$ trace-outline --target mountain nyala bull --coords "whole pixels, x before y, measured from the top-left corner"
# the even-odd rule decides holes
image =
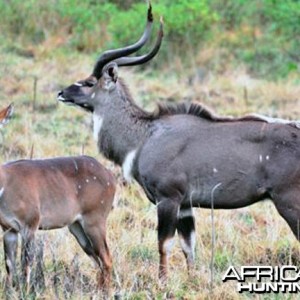
[[[34,239],[37,229],[46,230],[68,227],[84,251],[88,255],[95,261],[99,268],[97,285],[104,294],[108,294],[112,266],[112,262],[106,239],[106,222],[108,215],[112,208],[116,186],[114,176],[95,159],[87,156],[79,156],[77,157],[62,157],[40,160],[19,160],[0,165],[0,225],[4,231],[3,237],[5,257],[5,263],[7,271],[6,286],[11,287],[16,281],[16,262],[18,234],[22,236],[22,245],[21,258],[24,283],[27,291],[29,287],[30,269],[34,257]],[[6,122],[12,111],[11,106],[0,112],[0,126]]]
[[[90,76],[73,84],[59,92],[58,100],[64,103],[80,107],[93,114],[94,134],[100,151],[110,160],[121,166],[126,179],[133,178],[141,185],[150,201],[157,205],[158,223],[158,245],[160,257],[159,277],[165,280],[167,273],[167,259],[173,237],[177,229],[188,268],[194,264],[195,224],[192,207],[211,208],[212,200],[215,209],[231,209],[244,207],[265,199],[271,199],[282,217],[286,220],[295,235],[299,237],[300,199],[300,131],[297,123],[258,115],[250,115],[239,118],[219,117],[201,105],[190,103],[184,103],[169,105],[159,105],[155,112],[147,112],[136,104],[123,80],[118,77],[118,67],[142,64],[152,59],[159,50],[163,35],[163,28],[161,24],[156,43],[149,53],[141,56],[128,56],[142,47],[149,37],[149,22],[152,22],[151,11],[148,12],[148,24],[140,40],[134,44],[121,49],[106,51],[99,58]]]

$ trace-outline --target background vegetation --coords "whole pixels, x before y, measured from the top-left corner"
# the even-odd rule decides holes
[[[163,50],[156,64],[160,65],[168,57],[172,62],[174,56],[178,56],[186,64],[191,64],[190,57],[196,55],[200,50],[209,47],[215,49],[213,55],[203,63],[220,71],[224,72],[224,61],[233,65],[244,63],[251,74],[277,79],[299,70],[300,28],[300,2],[296,0],[210,0],[183,0],[179,1],[165,0],[153,1],[156,20],[161,15],[165,17],[166,36]],[[140,0],[115,1],[93,0],[49,0],[45,1],[31,0],[24,1],[14,0],[0,0],[0,24],[3,34],[0,38],[9,51],[15,50],[26,55],[38,56],[37,49],[42,48],[47,55],[52,55],[56,51],[77,51],[87,53],[98,53],[106,48],[115,47],[132,42],[141,31],[144,25],[145,13],[145,2]]]
[[[228,211],[215,211],[216,242],[213,268],[215,277],[212,291],[210,286],[211,240],[212,223],[209,210],[196,209],[197,231],[196,264],[194,272],[188,278],[183,256],[177,243],[174,247],[170,260],[170,280],[166,287],[159,286],[157,279],[158,255],[156,237],[156,210],[136,184],[123,186],[119,168],[106,160],[99,154],[92,138],[91,116],[72,107],[56,104],[56,94],[61,88],[89,75],[97,55],[102,51],[111,47],[118,47],[136,40],[143,30],[146,7],[144,1],[50,0],[0,0],[0,108],[14,101],[16,111],[11,121],[0,131],[0,162],[29,157],[32,151],[34,158],[86,154],[96,157],[119,177],[118,204],[109,217],[108,235],[110,248],[114,258],[113,293],[118,299],[298,299],[296,295],[264,295],[238,294],[234,283],[222,283],[221,279],[228,266],[299,264],[300,250],[298,243],[271,203],[267,201],[244,209]],[[164,15],[166,32],[161,53],[149,64],[140,68],[125,68],[120,70],[120,74],[128,84],[138,104],[149,110],[153,109],[158,101],[199,101],[223,115],[241,115],[251,112],[292,119],[300,119],[299,33],[300,29],[300,1],[242,0],[193,0],[187,1],[153,0],[153,8],[156,20]],[[39,238],[44,248],[45,290],[36,291],[36,299],[97,299],[95,288],[96,269],[65,229],[41,234]],[[0,283],[4,283],[5,273],[3,252],[0,250]],[[17,291],[12,299],[21,299]]]

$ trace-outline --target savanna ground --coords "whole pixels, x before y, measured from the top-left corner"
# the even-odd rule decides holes
[[[123,186],[120,169],[99,155],[92,137],[91,116],[80,110],[56,103],[56,94],[62,88],[77,80],[84,78],[91,72],[96,55],[82,51],[60,51],[61,36],[56,32],[34,46],[20,41],[16,46],[4,38],[0,48],[0,107],[13,102],[15,106],[13,118],[0,134],[0,162],[30,157],[39,158],[85,154],[93,156],[114,172],[119,179],[118,194],[118,204],[111,213],[108,222],[108,240],[114,263],[112,293],[118,299],[298,299],[298,295],[265,295],[237,294],[235,283],[222,283],[222,277],[229,266],[253,265],[300,265],[300,247],[287,225],[278,214],[271,202],[265,201],[243,209],[227,211],[214,211],[215,242],[213,261],[214,280],[211,287],[212,235],[211,210],[195,209],[197,225],[196,263],[194,272],[188,278],[184,257],[177,242],[170,257],[170,277],[166,287],[161,287],[157,281],[158,256],[156,234],[156,209],[146,198],[142,190],[135,184]],[[200,102],[210,107],[219,114],[239,116],[252,112],[290,119],[300,119],[300,86],[299,69],[275,79],[270,76],[256,76],[249,72],[249,66],[243,63],[230,64],[223,56],[223,50],[210,43],[198,51],[186,47],[184,63],[180,56],[168,54],[164,63],[153,68],[149,65],[143,68],[120,69],[120,76],[125,79],[138,104],[149,110],[154,109],[157,102],[186,100]],[[66,229],[48,232],[42,232],[38,236],[44,246],[44,279],[46,288],[29,297],[40,299],[90,299],[97,296],[95,289],[96,268]],[[2,295],[4,299],[3,285],[5,277],[4,255],[0,250],[0,280]],[[20,295],[16,292],[13,298],[19,299]]]

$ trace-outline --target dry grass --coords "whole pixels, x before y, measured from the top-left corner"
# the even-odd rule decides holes
[[[109,243],[114,262],[113,293],[125,299],[298,299],[292,296],[269,297],[237,294],[233,283],[222,283],[221,278],[229,265],[263,265],[299,264],[299,246],[289,229],[270,202],[259,203],[247,208],[229,211],[215,211],[216,243],[215,247],[213,292],[210,288],[211,235],[212,231],[210,210],[196,210],[197,230],[196,265],[193,274],[188,279],[184,258],[177,243],[170,258],[170,279],[167,287],[159,286],[157,279],[158,256],[156,238],[156,210],[136,184],[125,187],[119,184],[119,204],[110,215],[108,229]],[[57,91],[62,87],[87,75],[92,68],[92,58],[78,55],[49,57],[38,56],[33,60],[2,52],[0,59],[0,107],[12,102],[16,105],[13,119],[0,134],[0,161],[5,161],[29,157],[34,144],[34,158],[82,154],[84,148],[84,153],[96,157],[119,176],[119,169],[108,162],[98,153],[91,132],[91,117],[79,110],[58,104],[55,99]],[[300,111],[295,108],[300,102],[300,87],[295,84],[296,78],[291,78],[284,82],[275,83],[252,79],[241,69],[218,76],[196,69],[187,74],[180,67],[177,74],[172,66],[160,74],[151,74],[121,70],[121,74],[126,80],[139,103],[151,110],[157,101],[177,101],[183,98],[201,102],[213,108],[220,114],[239,115],[250,112],[256,112],[288,118],[300,118]],[[93,264],[81,250],[67,230],[43,233],[41,238],[44,244],[46,290],[37,295],[37,299],[91,299],[95,294],[95,282],[96,270]],[[4,282],[5,272],[3,254],[0,251],[0,283]],[[34,104],[34,78],[37,78],[36,99]]]

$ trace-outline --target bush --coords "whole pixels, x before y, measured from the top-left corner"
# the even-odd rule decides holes
[[[188,62],[190,57],[208,45],[225,49],[236,62],[244,62],[248,67],[249,71],[257,75],[278,77],[287,75],[292,72],[297,72],[299,68],[300,30],[300,2],[296,0],[279,1],[275,0],[183,0],[179,1],[165,0],[153,1],[154,14],[157,21],[162,14],[165,20],[165,40],[158,61],[163,62],[167,56],[179,56]],[[59,37],[57,43],[53,47],[59,46],[66,49],[88,52],[99,52],[104,49],[122,46],[135,41],[144,29],[146,4],[137,0],[123,1],[117,0],[113,2],[92,0],[87,1],[73,0],[50,0],[46,1],[30,0],[25,1],[13,0],[8,1],[0,0],[0,24],[3,34],[2,39],[9,40],[11,44],[16,43],[22,47],[37,46],[52,38]]]

